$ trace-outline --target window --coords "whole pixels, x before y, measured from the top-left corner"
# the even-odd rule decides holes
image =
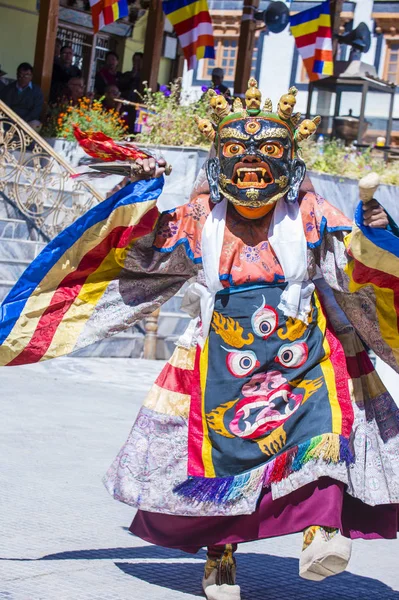
[[[218,38],[220,39],[215,39],[215,59],[206,59],[203,66],[201,79],[208,81],[211,80],[211,75],[213,68],[218,67],[222,68],[224,71],[224,82],[226,83],[234,81],[235,67],[238,45],[238,39]]]
[[[224,71],[224,83],[227,85],[234,83],[238,46],[238,37],[234,38],[223,38],[215,38],[215,59],[205,59],[203,62],[203,66],[198,74],[201,80],[209,82],[211,79],[212,70],[216,67],[221,67]],[[255,76],[256,72],[258,53],[258,38],[256,38],[254,51],[252,59],[251,75]]]
[[[387,45],[384,74],[384,78],[399,84],[399,40],[394,42],[388,42]]]

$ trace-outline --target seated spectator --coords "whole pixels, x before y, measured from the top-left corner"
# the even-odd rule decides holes
[[[119,59],[118,55],[115,52],[111,51],[106,54],[104,66],[100,69],[96,75],[95,80],[95,93],[99,96],[103,96],[105,91],[106,87],[110,85],[118,86],[122,74],[117,70]]]
[[[41,116],[43,108],[43,95],[40,87],[32,83],[33,71],[33,67],[28,63],[21,63],[17,70],[17,80],[4,87],[0,92],[0,99],[6,104],[20,117],[35,129],[40,129],[41,125]]]
[[[68,80],[65,95],[63,99],[64,103],[70,103],[77,106],[79,100],[84,96],[85,87],[83,77],[73,77]]]
[[[105,110],[115,110],[121,113],[122,106],[123,106],[120,102],[116,102],[115,99],[120,98],[121,94],[119,88],[115,85],[111,84],[106,86],[104,93],[104,97],[102,101],[102,105]]]
[[[141,93],[142,79],[143,57],[143,52],[135,52],[132,58],[132,70],[124,73],[121,78],[120,89],[124,98],[134,102],[140,102],[141,100],[137,92]]]
[[[105,88],[104,100],[103,98],[102,103],[104,110],[111,111],[116,111],[127,126],[129,125],[128,120],[128,113],[125,106],[120,102],[118,102],[115,100],[121,97],[121,93],[118,87],[114,85],[110,85]]]
[[[54,102],[60,99],[65,94],[68,81],[72,78],[81,77],[82,73],[78,67],[72,64],[74,56],[72,47],[67,45],[61,48],[60,56],[58,61],[54,62],[50,95],[50,102]]]
[[[132,70],[124,73],[121,79],[120,89],[123,97],[129,101],[139,103],[143,101],[140,95],[142,92],[142,86],[143,52],[135,52],[132,58]],[[136,111],[134,107],[130,106],[127,111],[128,113],[128,118],[129,129],[131,132],[135,132]]]

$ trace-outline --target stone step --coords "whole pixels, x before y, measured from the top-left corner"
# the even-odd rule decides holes
[[[32,261],[40,252],[45,247],[45,243],[32,240],[19,240],[7,238],[1,238],[0,243],[0,259],[9,259],[7,258]]]
[[[1,304],[15,283],[14,281],[0,281],[0,304]]]
[[[7,258],[0,258],[0,282],[5,281],[16,281],[19,279],[31,262],[30,260],[15,259]],[[1,238],[0,243],[1,245]]]
[[[13,218],[17,219],[21,217],[18,211],[10,204],[6,202],[0,196],[0,219],[7,218]]]
[[[34,239],[38,238],[37,237],[37,233],[31,228],[29,226],[27,222],[21,219],[5,217],[0,217],[0,239],[3,238],[23,240],[28,239],[32,239],[32,234],[36,236]]]

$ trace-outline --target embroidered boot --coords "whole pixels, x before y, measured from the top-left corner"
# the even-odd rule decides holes
[[[303,546],[300,560],[299,573],[302,578],[315,581],[320,581],[330,576],[343,572],[346,568],[350,558],[352,544],[351,540],[341,535],[338,529],[318,526],[311,526],[304,531]]]
[[[235,585],[236,575],[236,562],[233,554],[236,549],[236,545],[229,544],[223,547],[219,546],[208,547],[207,560],[205,567],[204,577],[202,583],[203,589],[208,600],[241,600],[240,591],[240,587]]]

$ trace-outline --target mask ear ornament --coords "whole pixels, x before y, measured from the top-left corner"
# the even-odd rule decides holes
[[[296,202],[298,198],[300,188],[305,177],[306,171],[306,167],[304,162],[300,158],[296,158],[291,162],[291,167],[290,186],[287,194],[286,201],[290,203]]]
[[[205,168],[210,190],[210,198],[212,202],[216,204],[221,201],[221,198],[218,185],[221,173],[220,164],[219,160],[216,157],[208,159],[207,163]]]

